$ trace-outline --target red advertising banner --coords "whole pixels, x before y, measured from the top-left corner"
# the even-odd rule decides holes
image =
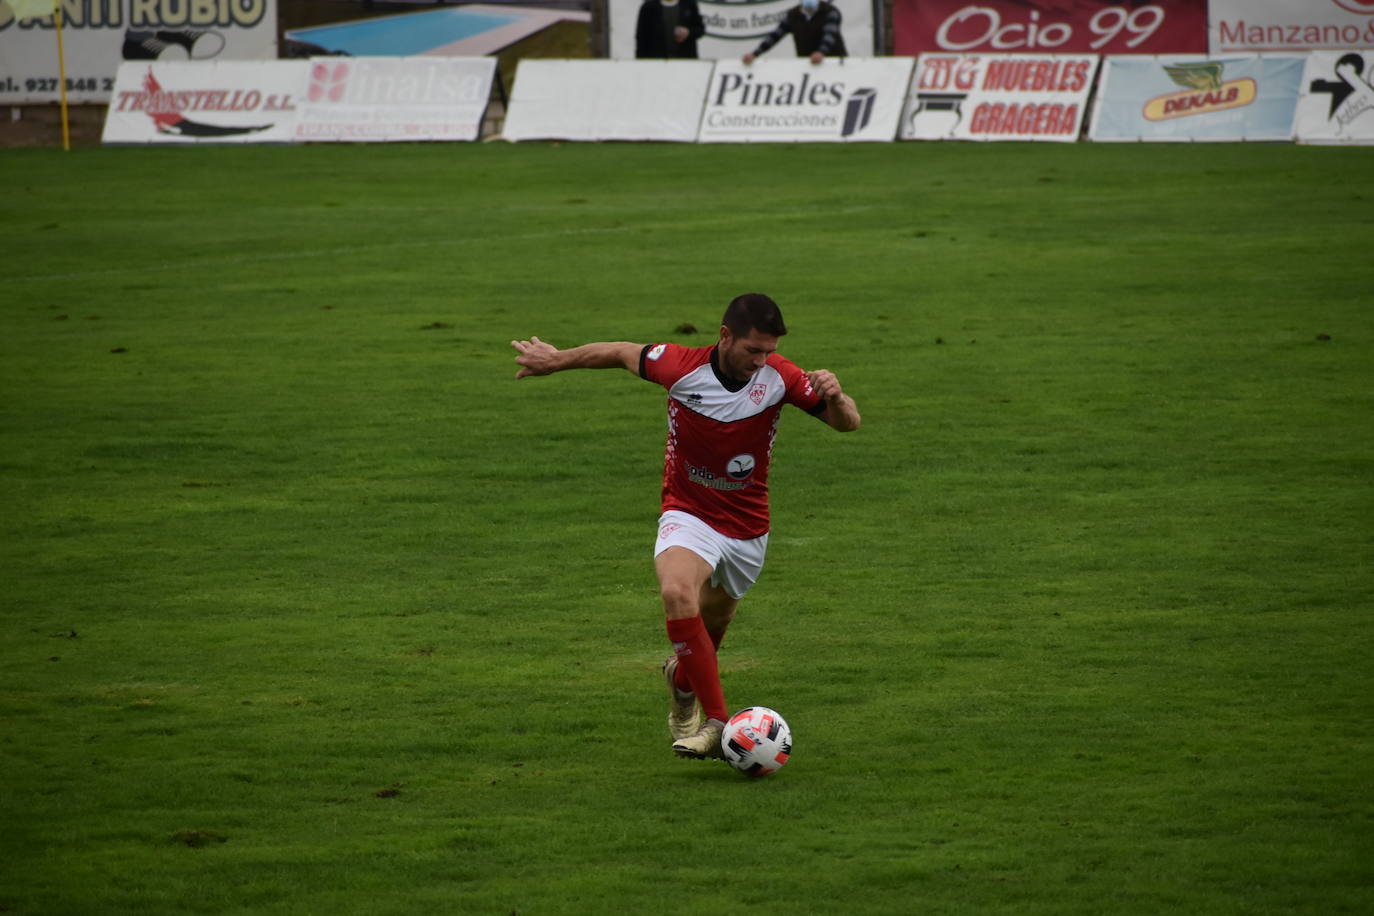
[[[894,54],[911,57],[928,52],[964,53],[969,52],[1004,53],[1008,52],[1129,54],[1206,53],[1208,45],[1207,0],[985,0],[893,0]]]

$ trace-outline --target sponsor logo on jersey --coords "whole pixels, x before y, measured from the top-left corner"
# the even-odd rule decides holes
[[[742,489],[748,485],[748,481],[723,479],[710,471],[687,464],[686,468],[691,482],[716,490],[729,491]]]
[[[751,475],[756,465],[755,459],[753,455],[745,453],[732,457],[727,464],[727,474],[736,480],[743,480]]]
[[[648,350],[647,359],[656,361],[663,355],[666,350],[666,344],[659,344]]]

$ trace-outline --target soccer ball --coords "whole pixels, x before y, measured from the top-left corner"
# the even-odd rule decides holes
[[[761,777],[780,769],[787,761],[792,749],[791,731],[785,719],[774,709],[759,706],[742,709],[730,719],[722,732],[721,747],[725,760],[734,768],[750,777]]]

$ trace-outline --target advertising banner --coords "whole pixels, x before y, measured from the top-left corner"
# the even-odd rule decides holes
[[[218,62],[125,62],[118,70],[101,142],[114,144],[137,143],[176,144],[290,142],[296,118],[295,99],[306,63],[302,61],[226,61]]]
[[[892,26],[895,54],[912,56],[928,52],[1032,52],[1122,54],[1205,53],[1207,46],[1207,0],[1072,0],[893,0]]]
[[[762,38],[771,32],[793,7],[798,6],[798,0],[697,0],[705,25],[705,36],[698,41],[698,54],[701,59],[720,59],[739,58],[754,49]],[[881,49],[875,48],[871,0],[830,0],[842,15],[841,32],[849,55],[870,56]],[[607,0],[610,57],[620,59],[635,58],[635,35],[642,0]],[[795,50],[791,37],[787,36],[767,52],[770,57],[795,57]]]
[[[308,142],[467,141],[478,139],[494,80],[496,58],[418,57],[312,58],[305,70],[306,84],[297,90],[298,114],[293,133],[295,139]]]
[[[1308,56],[1296,117],[1296,134],[1299,142],[1317,144],[1374,144],[1374,50],[1359,51],[1333,51],[1311,52]]]
[[[1215,55],[1238,52],[1300,52],[1319,49],[1374,49],[1374,0],[1210,0],[1211,20],[1209,35],[1210,54]]]
[[[596,141],[602,140],[694,142],[697,137],[704,102],[714,63],[700,60],[645,60],[641,61],[593,60],[545,60],[527,59],[520,61],[502,134],[506,140],[557,139]]]
[[[798,58],[771,60],[763,58],[748,66],[738,61],[721,60],[716,63],[702,118],[700,142],[819,142],[890,141],[894,140],[914,62],[911,58],[828,59],[817,65]]]
[[[918,60],[900,124],[900,140],[1036,140],[1074,142],[1079,138],[1099,60],[1098,55],[963,55],[923,54]]]
[[[1305,61],[1305,57],[1248,55],[1214,60],[1191,57],[1109,57],[1104,61],[1090,133],[1093,141],[1279,141],[1292,139],[1296,107]]]
[[[75,104],[108,102],[122,61],[167,62],[194,60],[268,60],[276,58],[277,0],[62,0],[62,35],[68,101]],[[0,104],[51,103],[60,101],[59,66],[54,16],[18,23],[8,4],[0,0]]]

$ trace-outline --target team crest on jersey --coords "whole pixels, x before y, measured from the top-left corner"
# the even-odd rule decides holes
[[[765,383],[754,383],[748,394],[751,401],[756,405],[760,405],[766,396],[767,386]]]
[[[648,350],[647,359],[657,361],[663,354],[666,350],[666,344],[659,344]]]

